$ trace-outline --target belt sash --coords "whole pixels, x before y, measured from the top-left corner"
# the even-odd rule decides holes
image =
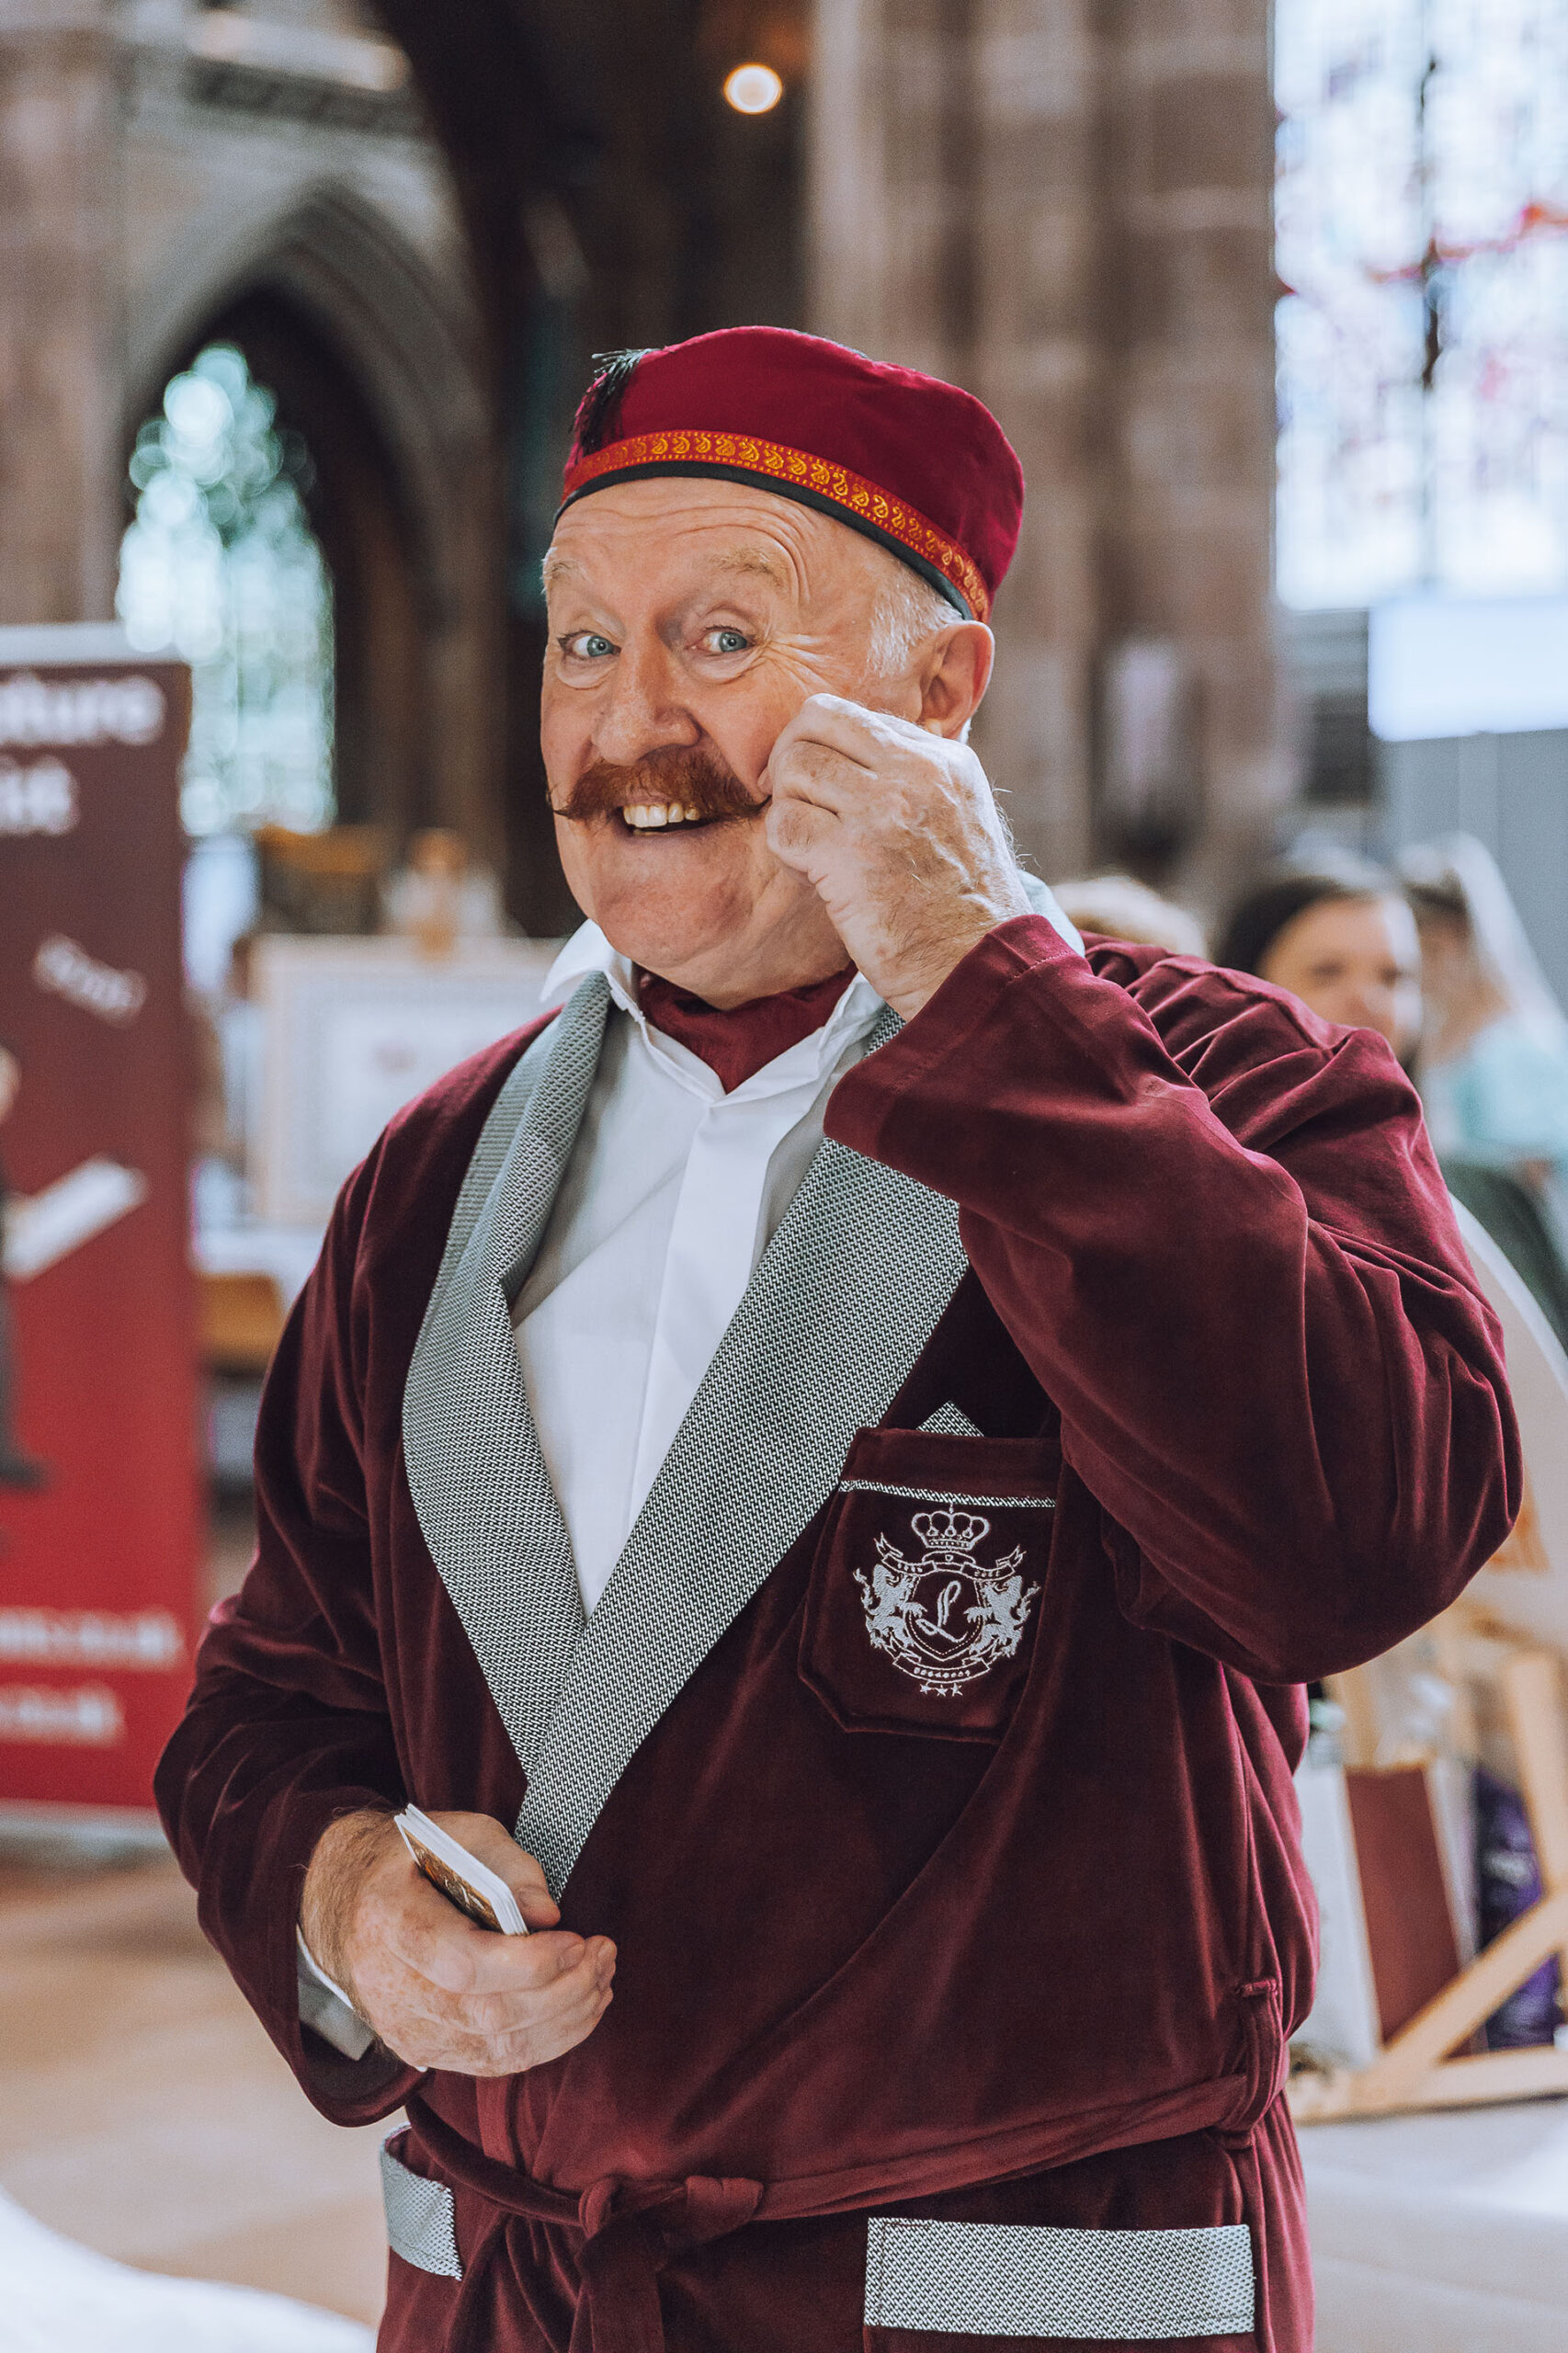
[[[756,2222],[799,2220],[1022,2177],[1085,2156],[1206,2130],[1223,2131],[1230,2145],[1244,2147],[1278,2093],[1278,2081],[1232,2075],[1131,2105],[1116,2114],[1038,2124],[887,2165],[778,2183],[699,2174],[664,2182],[602,2177],[578,2194],[552,2188],[481,2153],[416,2094],[405,2103],[411,2131],[448,2182],[470,2192],[492,2209],[463,2262],[463,2277],[447,2340],[453,2347],[476,2343],[481,2306],[515,2222],[538,2222],[562,2231],[572,2244],[581,2288],[566,2353],[667,2353],[656,2276],[671,2256]],[[522,2293],[523,2269],[511,2265]]]

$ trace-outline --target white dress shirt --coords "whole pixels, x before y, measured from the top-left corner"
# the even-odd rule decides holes
[[[603,1053],[573,1154],[533,1266],[513,1306],[517,1337],[532,1416],[574,1551],[585,1610],[594,1609],[756,1264],[793,1198],[821,1136],[826,1099],[837,1076],[862,1054],[883,1004],[867,980],[857,974],[824,1025],[726,1094],[708,1064],[645,1020],[631,967],[590,923],[573,937],[546,980],[543,1006],[560,1004],[591,971],[608,975],[613,1002]]]

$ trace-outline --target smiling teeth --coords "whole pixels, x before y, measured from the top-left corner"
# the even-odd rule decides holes
[[[652,830],[682,824],[699,822],[697,808],[676,804],[638,804],[624,807],[621,813],[627,824],[634,830]]]

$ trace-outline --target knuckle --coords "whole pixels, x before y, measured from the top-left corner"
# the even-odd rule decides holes
[[[459,2002],[471,1998],[476,1990],[478,1974],[475,1956],[463,1941],[437,1934],[428,1936],[420,1958],[429,1977],[443,1994]]]
[[[465,2006],[468,2015],[478,2030],[487,2034],[512,2030],[524,2018],[531,2015],[539,1997],[530,1987],[514,1987],[489,1991],[479,1995]]]

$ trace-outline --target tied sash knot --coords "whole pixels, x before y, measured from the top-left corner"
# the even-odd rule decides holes
[[[478,2343],[481,2298],[495,2287],[495,2268],[515,2220],[551,2223],[571,2234],[581,2286],[567,2353],[665,2353],[665,2343],[656,2276],[672,2254],[742,2228],[755,2217],[763,2197],[763,2184],[744,2177],[688,2177],[677,2183],[631,2182],[610,2176],[590,2185],[579,2198],[550,2188],[480,2154],[416,2097],[408,2102],[414,2135],[440,2166],[444,2176],[484,2200],[492,2211],[467,2260],[449,2335],[452,2344]]]

